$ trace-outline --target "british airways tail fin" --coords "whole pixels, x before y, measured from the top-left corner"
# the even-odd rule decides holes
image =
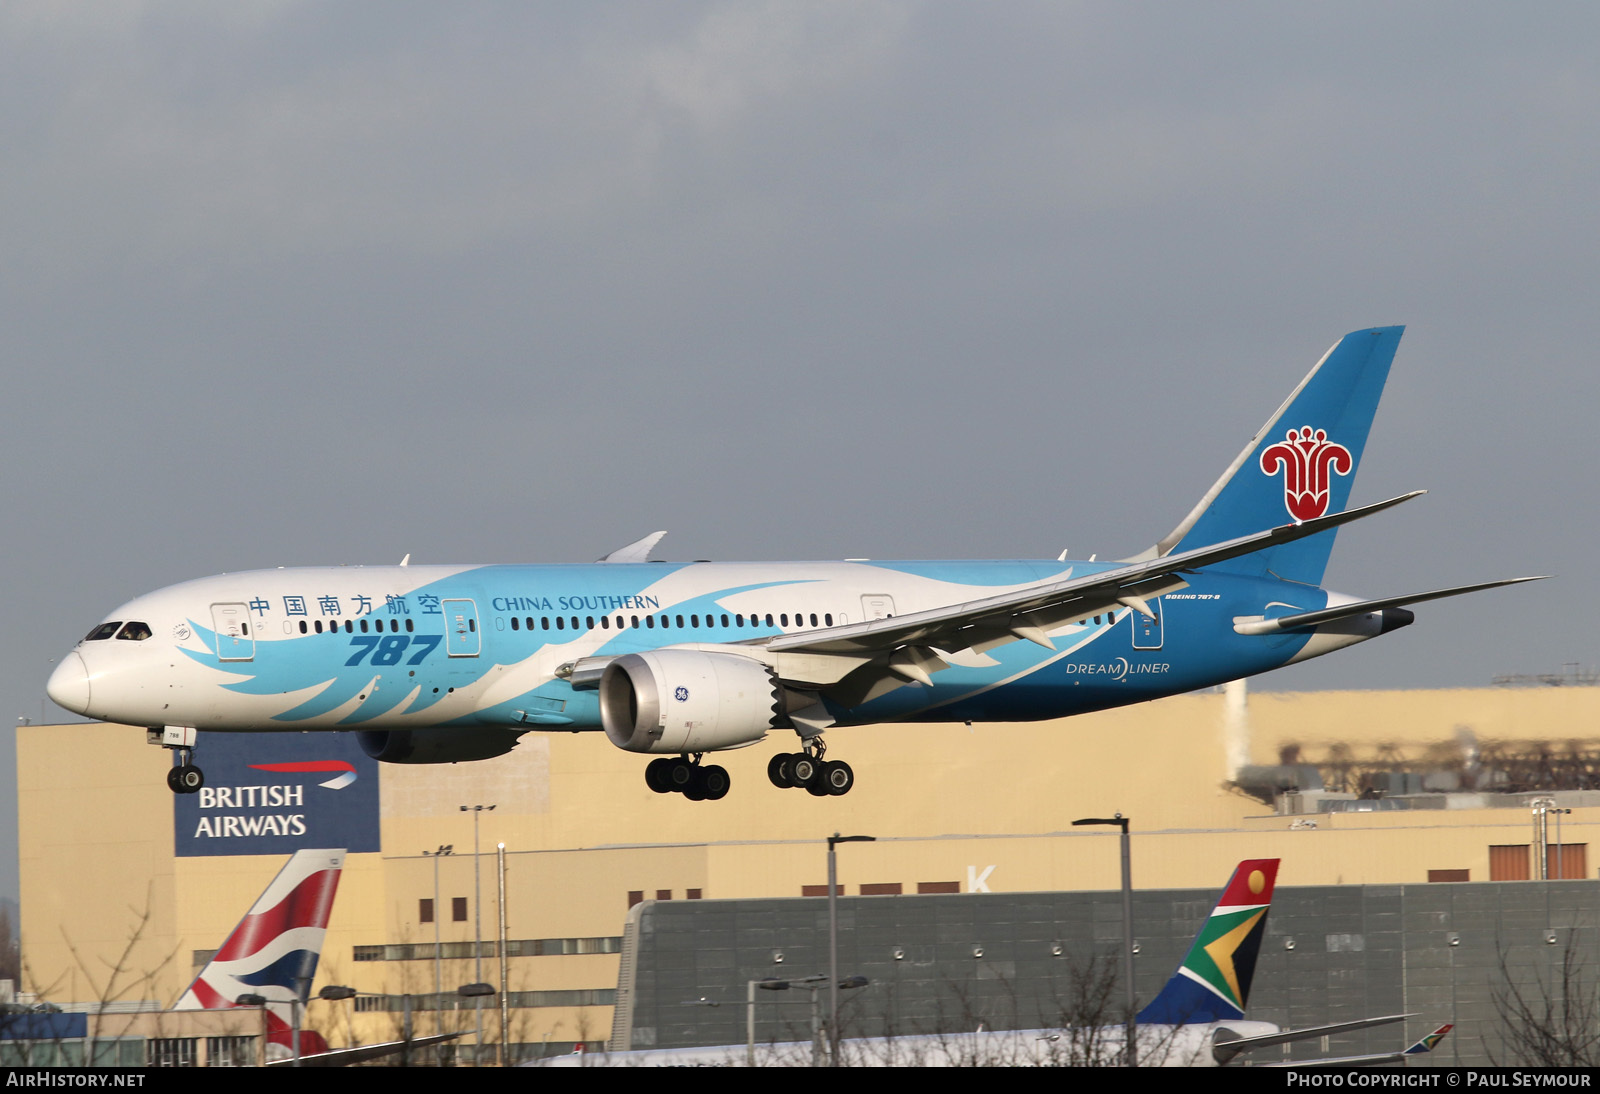
[[[1345,509],[1368,434],[1404,327],[1395,326],[1354,331],[1331,348],[1248,444],[1183,521],[1146,555],[1153,558]],[[1270,574],[1298,582],[1319,585],[1334,543],[1334,530],[1229,562],[1223,568],[1260,575]]]
[[[1202,926],[1180,968],[1154,1000],[1136,1015],[1139,1024],[1183,1025],[1242,1019],[1266,926],[1279,863],[1278,859],[1244,860],[1237,867],[1216,906]]]
[[[241,995],[257,995],[267,1000],[269,1045],[292,1051],[292,1004],[307,999],[325,937],[326,929],[346,855],[345,849],[308,849],[295,852],[174,1006],[174,1010],[223,1009],[235,1007]],[[302,1031],[299,1051],[303,1056],[328,1051],[323,1037],[311,1031]]]

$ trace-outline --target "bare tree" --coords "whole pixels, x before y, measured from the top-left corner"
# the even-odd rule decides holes
[[[1593,1067],[1600,1064],[1600,998],[1594,978],[1577,943],[1578,931],[1569,929],[1558,967],[1545,971],[1514,962],[1505,946],[1498,947],[1499,979],[1492,994],[1499,1022],[1503,1059],[1486,1043],[1491,1062],[1497,1065],[1572,1067]]]

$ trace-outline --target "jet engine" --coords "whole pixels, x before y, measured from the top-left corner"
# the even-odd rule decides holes
[[[382,762],[402,764],[429,764],[462,762],[492,758],[511,752],[524,731],[494,728],[463,727],[459,728],[433,727],[413,730],[359,731],[357,735],[360,746],[367,755]]]
[[[621,656],[606,665],[599,687],[601,722],[610,741],[621,749],[639,753],[694,753],[740,747],[758,742],[783,718],[783,692],[772,669],[758,660],[731,654],[668,649]]]

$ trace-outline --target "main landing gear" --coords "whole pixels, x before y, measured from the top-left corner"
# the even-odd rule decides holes
[[[779,788],[804,788],[814,796],[840,796],[848,793],[854,784],[853,770],[845,761],[824,761],[826,746],[819,735],[803,740],[801,753],[780,754],[772,758],[768,766],[768,779]]]
[[[731,784],[728,772],[719,765],[701,765],[702,754],[696,754],[692,760],[686,755],[675,758],[658,758],[647,765],[645,776],[647,784],[651,790],[662,794],[675,792],[682,793],[689,801],[718,800],[727,794]]]

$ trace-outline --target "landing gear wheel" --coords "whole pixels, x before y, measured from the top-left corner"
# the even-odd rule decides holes
[[[788,772],[792,786],[809,788],[820,780],[821,763],[806,753],[797,753],[789,756]]]
[[[173,769],[168,778],[169,784],[177,794],[190,794],[198,792],[204,786],[204,779],[203,772],[196,766],[185,764]]]
[[[666,780],[670,790],[687,794],[689,790],[696,781],[697,767],[686,758],[680,758],[667,761]]]
[[[787,754],[779,754],[772,757],[768,765],[767,772],[769,779],[773,785],[779,788],[791,788],[794,784],[792,779],[791,766],[793,757]]]
[[[819,772],[819,776],[810,783],[806,784],[805,788],[810,795],[820,797],[829,796],[830,792],[828,787],[821,777]]]
[[[845,761],[824,761],[821,782],[826,788],[826,792],[832,796],[841,796],[848,793],[853,786],[854,780],[853,771]]]
[[[698,783],[705,800],[719,800],[727,794],[731,785],[731,778],[723,767],[716,765],[700,768]]]
[[[650,789],[659,794],[669,793],[677,788],[672,785],[670,778],[670,769],[676,761],[663,757],[652,761],[648,764],[645,773],[645,781]]]

